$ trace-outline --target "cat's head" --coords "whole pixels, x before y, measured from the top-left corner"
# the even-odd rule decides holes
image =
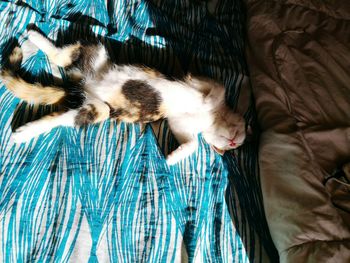
[[[216,152],[222,155],[227,151],[234,149],[240,146],[244,143],[246,136],[246,127],[244,118],[240,115],[236,113],[232,112],[232,110],[225,106],[221,111],[216,114],[215,120],[213,124],[207,131],[203,132],[203,136],[207,143],[211,145]]]

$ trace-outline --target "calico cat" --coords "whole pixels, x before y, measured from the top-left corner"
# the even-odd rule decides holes
[[[101,44],[83,44],[79,42],[59,48],[41,33],[35,30],[28,30],[28,39],[48,56],[50,62],[64,68],[68,77],[68,84],[72,86],[65,89],[58,85],[44,86],[38,83],[33,84],[26,81],[17,73],[23,58],[21,47],[15,47],[9,58],[8,65],[1,70],[1,78],[6,87],[17,97],[30,103],[39,104],[54,104],[63,105],[62,110],[43,117],[18,128],[13,134],[13,138],[16,143],[28,141],[32,138],[59,126],[79,126],[101,122],[109,118],[131,123],[137,122],[146,123],[155,121],[167,117],[170,129],[181,146],[167,156],[167,164],[172,165],[193,153],[198,148],[198,134],[202,133],[203,137],[218,153],[222,154],[226,151],[239,147],[244,141],[246,133],[244,119],[225,105],[225,91],[224,86],[210,79],[188,76],[182,80],[170,80],[157,71],[143,66],[119,65],[112,62],[105,47]],[[81,105],[77,105],[70,97],[70,90],[80,94],[83,99]]]

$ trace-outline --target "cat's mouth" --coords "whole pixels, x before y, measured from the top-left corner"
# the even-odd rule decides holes
[[[224,155],[225,151],[235,149],[242,145],[244,143],[238,143],[234,140],[236,139],[227,139],[228,141],[228,146],[226,150],[222,149],[219,148],[213,145],[212,146],[212,147],[216,153],[217,153],[222,156]]]

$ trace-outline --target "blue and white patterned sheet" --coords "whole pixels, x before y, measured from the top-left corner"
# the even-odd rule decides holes
[[[14,144],[11,138],[12,130],[21,124],[40,117],[55,109],[48,106],[32,106],[18,100],[1,84],[0,96],[0,262],[177,262],[182,260],[193,262],[264,262],[275,259],[276,254],[269,235],[263,212],[257,167],[257,141],[249,142],[236,152],[226,154],[223,158],[217,155],[201,140],[200,147],[196,154],[172,168],[166,165],[164,155],[176,145],[165,121],[146,126],[144,132],[139,125],[119,124],[112,120],[82,128],[58,128],[25,144]],[[90,28],[96,36],[103,36],[117,61],[144,63],[156,67],[166,73],[197,72],[222,81],[226,85],[228,102],[236,109],[241,102],[243,89],[249,89],[249,85],[243,85],[247,77],[244,55],[244,16],[242,3],[238,0],[186,1],[181,0],[167,1],[133,0],[129,1],[35,0],[0,1],[0,46],[3,55],[9,52],[9,41],[16,38],[25,51],[23,74],[30,74],[41,81],[50,83],[61,71],[50,64],[43,53],[30,47],[25,35],[26,26],[32,22],[55,41],[62,42],[84,36],[86,28]],[[250,97],[246,96],[245,118],[255,126],[255,115]],[[62,31],[69,32],[64,37]]]

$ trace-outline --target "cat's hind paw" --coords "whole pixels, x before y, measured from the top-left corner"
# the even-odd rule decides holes
[[[18,144],[27,142],[29,141],[36,136],[35,132],[34,134],[31,128],[30,130],[30,126],[25,125],[20,127],[12,134],[13,141]]]

